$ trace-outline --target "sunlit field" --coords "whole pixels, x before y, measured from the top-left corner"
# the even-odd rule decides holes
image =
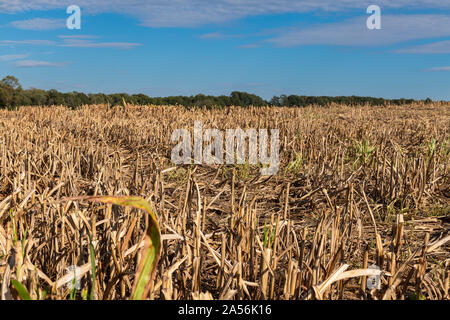
[[[153,278],[146,279],[148,299],[240,299],[244,300],[363,299],[448,299],[450,274],[450,105],[437,103],[384,107],[351,107],[342,105],[298,108],[276,107],[185,108],[177,106],[141,106],[109,107],[102,105],[85,106],[73,110],[65,107],[21,107],[14,110],[0,110],[0,299],[131,299],[138,267],[147,248],[145,232],[152,223],[151,216],[138,209],[72,198],[87,196],[136,196],[147,200],[159,224],[161,247]],[[280,166],[277,175],[261,176],[259,165],[176,165],[171,162],[172,132],[180,127],[192,131],[195,120],[203,121],[204,127],[225,130],[231,128],[264,128],[280,130]]]

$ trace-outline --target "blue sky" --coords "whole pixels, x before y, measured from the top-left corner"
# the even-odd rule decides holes
[[[450,100],[450,1],[434,0],[341,0],[215,0],[121,0],[0,0],[0,77],[10,74],[17,76],[24,87],[53,88],[63,91],[144,93],[153,96],[206,94],[227,95],[233,90],[247,91],[269,99],[274,95],[287,94],[314,95],[356,95],[395,98],[406,98]],[[68,5],[80,5],[82,13],[80,30],[69,30],[66,26]],[[370,15],[365,10],[373,3],[381,8],[381,30],[367,30],[366,22]]]

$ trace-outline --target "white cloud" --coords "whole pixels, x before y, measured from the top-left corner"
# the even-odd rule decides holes
[[[63,19],[52,19],[38,18],[34,18],[34,19],[14,21],[10,23],[10,25],[18,29],[25,30],[34,30],[38,31],[49,30],[60,29],[65,27],[65,20]]]
[[[374,1],[370,0],[251,0],[153,0],[77,0],[76,4],[80,6],[83,12],[89,13],[104,13],[102,12],[125,14],[138,18],[143,25],[151,27],[190,27],[213,23],[219,23],[251,16],[282,13],[298,13],[316,11],[328,11],[359,10],[363,13],[368,6],[375,3],[383,9],[396,8],[416,9],[427,8],[450,9],[450,1],[446,0],[380,0]],[[12,0],[0,2],[0,13],[10,13],[33,10],[65,9],[69,5],[73,4],[74,0]]]
[[[214,33],[209,33],[200,35],[199,38],[204,39],[221,39],[225,38],[225,35],[220,32],[212,32]]]
[[[94,39],[98,38],[98,36],[88,35],[61,35],[57,37],[63,39]]]
[[[0,56],[0,61],[12,61],[26,58],[27,56],[28,58],[28,54],[15,54],[13,55],[4,55]]]
[[[150,27],[194,27],[214,23],[220,23],[251,16],[283,13],[322,12],[340,12],[350,10],[361,17],[342,22],[323,24],[304,28],[293,28],[275,31],[275,36],[267,40],[271,44],[284,47],[304,45],[340,45],[373,46],[394,44],[413,40],[446,37],[450,36],[450,16],[442,14],[428,14],[390,15],[384,14],[384,10],[393,8],[410,10],[431,9],[450,10],[450,0],[368,0],[213,0],[76,0],[77,4],[82,8],[82,14],[115,13],[132,16],[138,19],[142,25]],[[0,2],[0,12],[13,13],[34,10],[43,10],[60,9],[65,16],[65,7],[73,4],[73,0],[13,0]],[[128,42],[100,42],[88,37],[64,36],[61,42],[33,43],[28,39],[30,45],[55,45],[69,47],[104,48],[117,48],[126,49],[136,47],[141,44]],[[367,30],[366,25],[366,7],[375,3],[382,8],[382,30]],[[45,24],[41,23],[43,18],[14,22],[24,28],[52,28],[60,24],[49,22]],[[199,36],[204,39],[221,39],[241,36],[235,35],[226,35],[219,31]],[[445,48],[423,47],[414,50],[447,52],[446,44],[441,44]],[[11,42],[0,41],[0,45],[14,45],[20,42]],[[240,47],[258,47],[259,43],[251,43]]]
[[[450,66],[445,66],[441,67],[438,67],[430,68],[424,71],[437,72],[441,71],[450,72]]]
[[[61,67],[65,65],[65,63],[57,63],[44,61],[28,60],[21,60],[14,63],[16,67],[26,68],[45,67]]]
[[[450,16],[442,15],[384,15],[382,18],[382,30],[369,30],[366,26],[366,17],[357,18],[338,23],[319,25],[307,28],[295,28],[287,29],[281,32],[275,37],[266,41],[275,45],[283,47],[287,47],[305,45],[334,45],[357,46],[372,46],[387,45],[421,39],[444,37],[450,36]]]
[[[90,39],[96,38],[93,36],[59,36],[63,41],[41,40],[0,40],[0,46],[32,45],[35,46],[53,46],[66,47],[89,48],[110,48],[127,49],[131,49],[142,45],[140,43],[126,42],[96,42]]]
[[[126,42],[96,42],[89,40],[77,38],[64,38],[63,43],[57,46],[66,47],[91,48],[110,48],[127,49],[131,49],[142,45],[138,43]]]
[[[25,45],[30,45],[45,46],[49,46],[54,45],[57,43],[55,41],[47,40],[0,40],[0,46],[6,46]]]
[[[260,48],[261,46],[260,44],[254,43],[248,43],[250,44],[245,44],[238,46],[238,48],[247,49],[251,49]]]
[[[216,39],[214,40],[222,39],[226,39],[241,38],[246,37],[245,35],[235,34],[225,34],[221,32],[213,32],[211,33],[203,34],[198,37],[201,39]]]
[[[422,45],[416,46],[409,48],[404,49],[400,49],[395,52],[399,53],[420,54],[450,54],[450,40],[446,40],[448,41],[443,41]]]

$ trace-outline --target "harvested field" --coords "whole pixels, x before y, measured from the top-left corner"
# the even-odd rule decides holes
[[[10,283],[12,279],[21,282],[33,299],[88,299],[92,290],[94,299],[130,299],[144,231],[149,223],[148,215],[134,209],[62,199],[90,195],[134,195],[149,200],[161,226],[162,250],[150,298],[158,299],[449,299],[450,239],[450,106],[446,104],[423,105],[417,104],[398,107],[354,107],[342,106],[295,108],[260,108],[188,109],[172,106],[131,106],[125,107],[87,106],[74,110],[61,107],[21,107],[14,111],[0,110],[0,299],[17,299],[19,294]],[[265,177],[260,175],[260,166],[244,164],[230,165],[190,165],[176,166],[171,162],[172,132],[180,127],[192,131],[195,120],[201,120],[206,128],[265,128],[280,129],[280,168],[277,175]],[[381,274],[379,288],[367,289],[367,281],[375,274]],[[80,282],[78,289],[72,283],[74,271],[69,266],[78,266]],[[95,259],[91,259],[89,243],[93,244]],[[95,276],[92,271],[91,262],[95,262]],[[382,270],[368,269],[372,264]]]

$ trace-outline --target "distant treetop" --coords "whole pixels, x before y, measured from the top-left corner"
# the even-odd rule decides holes
[[[18,79],[13,76],[7,76],[0,81],[0,108],[28,105],[39,106],[62,105],[73,108],[83,105],[95,104],[122,105],[124,100],[127,104],[142,105],[178,105],[186,107],[215,107],[238,106],[246,107],[249,106],[277,106],[300,107],[312,105],[317,105],[324,106],[333,103],[349,105],[401,105],[416,102],[416,100],[410,99],[388,99],[368,97],[350,96],[331,97],[327,96],[312,96],[288,95],[274,96],[269,102],[256,95],[245,92],[234,91],[228,96],[223,95],[219,96],[208,96],[201,94],[189,96],[150,97],[144,94],[136,94],[130,95],[126,93],[105,94],[101,93],[92,94],[94,93],[87,94],[74,91],[72,92],[62,93],[54,89],[48,91],[32,88],[23,91]],[[423,102],[428,103],[433,102],[429,97]]]

